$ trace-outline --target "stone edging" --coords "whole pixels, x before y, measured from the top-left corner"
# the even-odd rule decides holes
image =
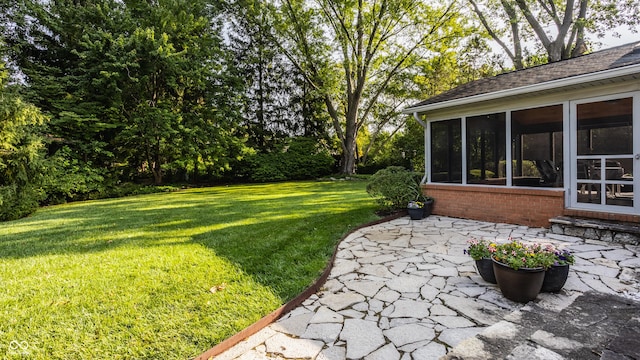
[[[287,313],[300,305],[309,297],[319,291],[326,281],[334,264],[339,244],[346,238],[354,232],[362,228],[386,222],[407,215],[406,210],[359,226],[358,226],[343,236],[336,245],[332,257],[322,273],[311,286],[293,299],[279,308],[232,336],[226,339],[193,359],[196,360],[208,360],[222,353],[271,324]]]

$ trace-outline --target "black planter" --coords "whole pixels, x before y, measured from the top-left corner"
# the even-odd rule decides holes
[[[411,219],[414,220],[419,220],[423,218],[424,216],[424,208],[407,208],[408,213]]]
[[[491,259],[483,258],[484,259],[475,260],[476,267],[478,272],[482,278],[484,280],[490,283],[495,284],[497,283],[494,272],[493,267],[493,262]]]
[[[541,291],[544,292],[559,292],[562,288],[566,282],[568,277],[569,271],[569,265],[567,264],[565,265],[561,265],[553,266],[546,270],[544,280]]]
[[[423,218],[425,218],[431,215],[433,207],[434,202],[435,201],[432,200],[424,202],[423,213]]]
[[[515,270],[503,263],[493,260],[493,267],[497,283],[504,297],[515,302],[526,303],[536,298],[540,291],[545,277],[545,270],[542,268],[522,268]]]

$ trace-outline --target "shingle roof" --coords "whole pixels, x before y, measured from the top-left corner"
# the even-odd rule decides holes
[[[442,93],[410,107],[411,108],[438,103],[478,95],[543,83],[612,69],[631,65],[640,64],[640,41],[631,43],[565,60],[502,74],[492,77],[473,81],[459,86],[449,91]]]

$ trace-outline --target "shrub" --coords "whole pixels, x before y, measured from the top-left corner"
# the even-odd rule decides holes
[[[48,159],[49,165],[49,171],[45,179],[43,188],[47,198],[41,203],[52,205],[72,201],[77,201],[120,197],[161,192],[173,191],[178,188],[170,186],[154,186],[127,182],[122,183],[104,169],[100,169],[89,163],[85,163],[75,158],[68,147],[63,147],[53,156]]]
[[[106,192],[105,174],[105,170],[93,167],[91,163],[85,163],[75,158],[68,147],[65,146],[48,159],[49,165],[49,171],[44,183],[44,189],[47,195],[44,204],[55,204],[88,199],[93,194]]]
[[[29,215],[35,211],[39,205],[39,201],[43,196],[42,191],[35,186],[29,184],[21,186],[14,184],[10,185],[0,186],[0,221],[14,220]]]
[[[385,210],[397,210],[405,208],[410,200],[423,200],[419,182],[420,176],[419,174],[409,171],[402,167],[398,166],[390,166],[377,172],[371,176],[367,185],[367,191],[372,197],[376,198],[377,203]]]
[[[314,139],[302,137],[291,139],[288,143],[273,152],[256,154],[250,157],[248,161],[251,172],[249,175],[252,181],[261,182],[314,179],[329,174],[334,163],[334,159],[326,149]]]

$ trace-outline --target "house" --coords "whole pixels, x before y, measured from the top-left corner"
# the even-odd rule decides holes
[[[622,223],[640,224],[640,191],[633,191],[640,188],[640,41],[562,61],[511,72],[465,84],[407,108],[402,112],[413,115],[424,128],[425,140],[425,175],[422,186],[424,193],[436,199],[433,212],[440,215],[533,226],[549,227],[551,218],[564,217],[611,220]]]

